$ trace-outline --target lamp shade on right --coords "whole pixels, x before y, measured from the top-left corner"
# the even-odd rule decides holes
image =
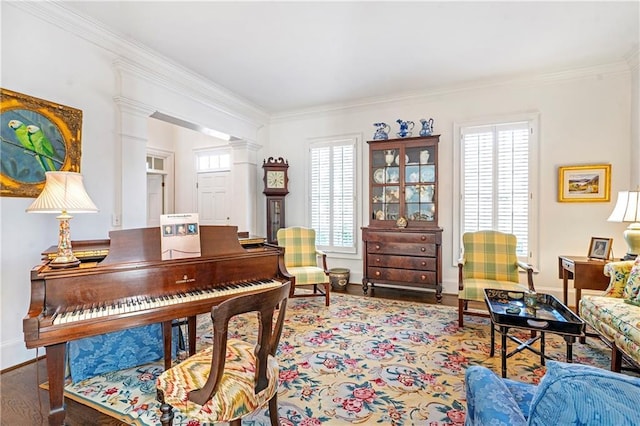
[[[640,191],[619,191],[617,201],[613,211],[607,221],[614,222],[621,222],[630,223],[623,235],[628,247],[628,251],[624,258],[626,260],[631,260],[636,258],[640,252]]]

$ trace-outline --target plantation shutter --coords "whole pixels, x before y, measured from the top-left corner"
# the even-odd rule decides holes
[[[316,230],[316,245],[325,250],[332,251],[355,252],[355,145],[352,139],[337,141],[325,142],[312,145],[310,151],[311,166],[310,203],[311,227]]]
[[[488,126],[467,127],[462,130],[462,221],[463,233],[486,229],[492,229],[516,235],[518,241],[517,256],[527,259],[529,251],[529,142],[530,129],[528,121]]]

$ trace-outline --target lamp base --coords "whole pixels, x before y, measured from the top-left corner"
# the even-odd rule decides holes
[[[63,257],[57,257],[57,258],[51,261],[48,266],[54,269],[58,269],[75,267],[80,265],[81,261],[74,257],[75,260],[68,260]]]
[[[70,228],[69,221],[72,217],[65,210],[57,218],[59,221],[59,229],[58,250],[56,258],[49,263],[50,268],[69,268],[78,266],[80,262],[73,253],[70,236]]]
[[[626,242],[628,247],[628,251],[623,260],[635,260],[640,252],[640,223],[631,223],[625,231],[624,230],[623,236]]]

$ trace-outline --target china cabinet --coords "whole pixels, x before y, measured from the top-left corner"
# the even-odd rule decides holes
[[[369,226],[362,228],[364,252],[363,281],[364,294],[376,283],[393,286],[435,290],[437,301],[441,300],[442,282],[441,251],[442,229],[438,227],[438,149],[439,135],[432,136],[368,141],[369,147]]]

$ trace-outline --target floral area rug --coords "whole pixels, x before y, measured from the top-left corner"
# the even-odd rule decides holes
[[[333,293],[331,307],[325,307],[323,298],[290,299],[278,355],[281,367],[278,399],[281,424],[307,426],[323,424],[334,425],[362,424],[405,425],[463,425],[466,412],[464,385],[464,371],[469,365],[484,365],[500,373],[500,339],[496,332],[496,355],[490,358],[490,330],[488,318],[465,317],[465,328],[457,327],[457,308],[346,295]],[[130,424],[159,425],[159,405],[156,401],[155,379],[162,370],[161,362],[104,374],[65,387],[65,396]],[[546,372],[537,355],[525,349],[508,359],[508,378],[536,384]],[[596,339],[590,337],[585,344],[574,343],[574,362],[608,368],[610,351]],[[565,361],[566,346],[562,337],[547,333],[545,352],[554,359]],[[258,324],[251,318],[239,317],[229,326],[235,336],[254,336]],[[198,347],[211,343],[211,323],[209,314],[198,317]],[[243,419],[243,426],[271,425],[266,407],[253,415]],[[175,425],[200,426],[199,422],[188,419],[176,412]],[[522,340],[528,338],[529,332],[513,330]],[[514,349],[517,343],[509,342],[509,350]]]

